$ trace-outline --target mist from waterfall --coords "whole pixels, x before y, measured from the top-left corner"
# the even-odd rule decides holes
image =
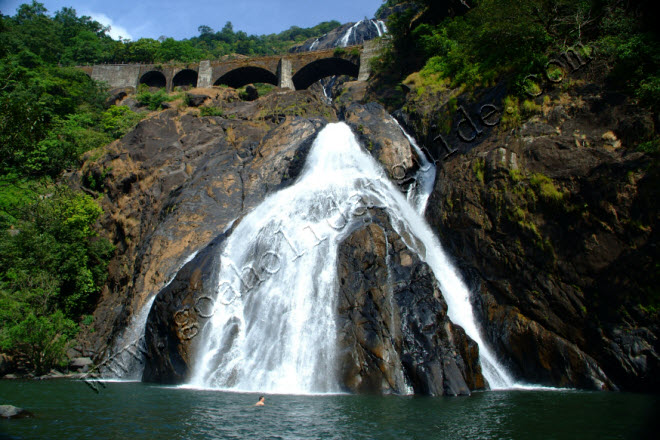
[[[295,184],[270,196],[240,221],[224,244],[216,298],[212,316],[200,333],[200,342],[190,386],[197,387],[290,394],[329,393],[341,391],[337,373],[336,317],[338,284],[337,275],[337,247],[356,224],[365,221],[366,207],[383,207],[390,216],[392,226],[404,240],[407,246],[431,267],[443,293],[451,321],[461,326],[479,346],[484,375],[493,388],[510,386],[512,382],[482,339],[475,321],[468,291],[422,216],[428,193],[428,182],[409,201],[389,179],[381,166],[368,154],[361,149],[349,127],[343,123],[328,124],[318,135],[309,153],[303,170]]]

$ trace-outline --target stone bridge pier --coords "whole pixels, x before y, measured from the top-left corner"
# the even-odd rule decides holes
[[[295,90],[305,89],[324,77],[338,75],[347,75],[361,81],[366,81],[370,75],[369,60],[378,54],[382,43],[372,40],[360,46],[331,50],[308,52],[278,56],[242,58],[227,60],[205,60],[198,63],[180,64],[143,64],[97,65],[90,67],[82,67],[93,79],[106,83],[109,88],[136,88],[142,84],[152,87],[166,88],[169,92],[178,87],[207,87],[222,85],[238,88],[251,83],[268,83],[283,88]]]

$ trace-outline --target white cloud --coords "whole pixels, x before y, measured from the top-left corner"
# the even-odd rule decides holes
[[[90,16],[93,20],[97,21],[103,25],[111,27],[107,35],[116,40],[121,39],[133,39],[132,35],[123,27],[119,25],[113,23],[113,20],[106,15],[102,13],[89,12],[85,14]]]

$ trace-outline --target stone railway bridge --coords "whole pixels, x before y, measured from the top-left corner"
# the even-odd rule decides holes
[[[305,89],[322,78],[335,75],[347,75],[366,82],[370,74],[369,60],[378,54],[380,47],[379,42],[372,40],[361,46],[348,47],[336,55],[334,49],[273,56],[245,58],[221,61],[202,61],[198,63],[178,64],[139,64],[97,65],[80,67],[94,79],[105,83],[111,88],[136,88],[141,84],[153,87],[163,87],[171,92],[176,86],[207,87],[215,85],[225,85],[236,88],[252,83],[266,83],[295,90]]]

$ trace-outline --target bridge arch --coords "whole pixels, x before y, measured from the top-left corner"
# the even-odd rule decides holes
[[[184,69],[179,72],[174,76],[172,85],[175,87],[180,87],[184,86],[197,87],[198,78],[198,74],[195,70],[189,69]]]
[[[325,77],[337,75],[347,75],[353,77],[357,77],[359,72],[359,66],[350,61],[340,58],[323,58],[310,63],[298,70],[292,79],[296,90],[306,89],[319,80]]]
[[[161,72],[157,71],[149,71],[140,76],[139,84],[144,84],[150,87],[165,88],[167,83],[165,75]]]
[[[214,85],[226,85],[235,88],[239,88],[248,84],[255,83],[266,83],[278,86],[278,80],[277,76],[268,70],[260,67],[250,66],[245,66],[234,69],[224,74],[214,82]]]

